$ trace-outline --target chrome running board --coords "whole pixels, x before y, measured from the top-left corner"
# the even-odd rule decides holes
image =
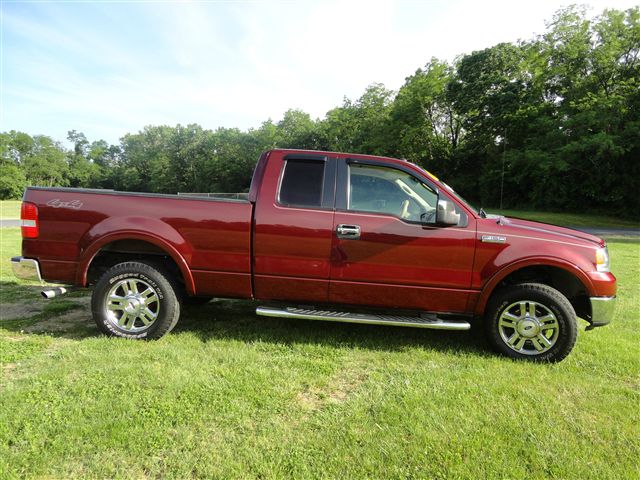
[[[405,316],[374,314],[367,314],[311,309],[288,307],[284,308],[266,307],[257,307],[256,314],[261,316],[290,318],[312,320],[332,321],[337,322],[397,326],[432,329],[447,330],[469,330],[471,326],[469,323],[463,320],[455,321],[443,320],[439,318],[434,314],[423,314],[420,316]]]

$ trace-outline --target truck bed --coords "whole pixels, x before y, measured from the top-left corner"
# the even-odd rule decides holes
[[[98,251],[113,251],[122,252],[147,245],[150,251],[163,252],[175,260],[184,275],[192,276],[192,280],[185,279],[185,287],[190,294],[251,297],[251,225],[253,205],[249,201],[240,199],[211,198],[104,190],[30,187],[25,192],[24,201],[37,204],[40,234],[37,239],[24,239],[22,256],[39,258],[44,280],[87,285],[87,268]]]

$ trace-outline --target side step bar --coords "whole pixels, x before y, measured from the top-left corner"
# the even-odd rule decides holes
[[[300,319],[330,321],[350,323],[355,323],[398,326],[445,330],[468,330],[472,327],[469,323],[463,320],[457,321],[442,320],[433,314],[424,314],[421,316],[403,316],[389,315],[367,314],[333,311],[309,309],[289,307],[285,308],[265,307],[259,307],[255,310],[257,315],[271,317],[279,317]]]

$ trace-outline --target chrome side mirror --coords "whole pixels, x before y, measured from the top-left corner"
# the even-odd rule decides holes
[[[437,209],[436,216],[436,224],[440,226],[455,226],[459,224],[460,220],[460,213],[456,213],[456,208],[454,203],[446,199],[438,199]]]

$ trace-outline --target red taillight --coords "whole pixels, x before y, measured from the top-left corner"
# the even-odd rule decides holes
[[[21,215],[22,225],[21,229],[23,238],[36,238],[39,236],[38,215],[38,209],[35,204],[28,202],[23,202],[21,208]]]

